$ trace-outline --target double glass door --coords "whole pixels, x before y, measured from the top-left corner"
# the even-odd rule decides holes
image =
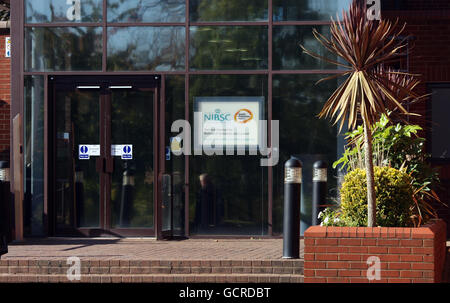
[[[82,234],[90,236],[111,235],[131,235],[150,236],[155,235],[155,221],[157,194],[157,143],[158,131],[157,123],[158,99],[157,78],[153,77],[126,78],[113,76],[109,77],[75,78],[67,77],[50,79],[53,89],[53,118],[54,128],[53,195],[53,214],[55,234]]]

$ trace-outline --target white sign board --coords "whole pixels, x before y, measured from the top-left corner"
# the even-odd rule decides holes
[[[133,145],[131,144],[120,144],[116,145],[112,145],[111,148],[111,155],[114,156],[120,156],[122,160],[123,159],[125,160],[132,159],[133,147]]]
[[[263,115],[263,97],[197,97],[195,100],[195,107],[196,117],[194,123],[198,124],[196,128],[195,139],[196,148],[203,146],[216,146],[220,145],[226,147],[256,147],[260,145],[261,141],[261,132],[259,122]]]
[[[130,144],[121,144],[119,145],[111,145],[111,155],[114,156],[120,156],[122,160],[123,159],[127,160],[128,159],[132,159],[133,146]],[[100,145],[83,144],[79,144],[79,159],[90,159],[90,156],[100,156]]]
[[[100,145],[82,144],[80,144],[79,147],[79,159],[90,159],[90,156],[100,156]]]
[[[9,58],[10,56],[11,58],[11,41],[10,37],[6,37],[5,40],[5,57]]]

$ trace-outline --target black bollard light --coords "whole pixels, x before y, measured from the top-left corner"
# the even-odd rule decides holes
[[[284,193],[284,211],[283,234],[283,258],[294,259],[299,257],[300,217],[301,190],[302,178],[302,164],[300,160],[291,157],[285,164]]]
[[[134,172],[131,168],[127,161],[125,164],[125,169],[123,173],[122,192],[121,198],[120,219],[120,227],[127,227],[130,225],[133,200],[134,183]]]
[[[319,160],[315,162],[313,166],[313,188],[312,211],[312,225],[319,225],[320,221],[318,217],[319,212],[323,210],[323,207],[326,203],[327,181],[327,162]]]

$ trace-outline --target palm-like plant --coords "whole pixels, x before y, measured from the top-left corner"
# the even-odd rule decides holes
[[[383,68],[383,64],[391,61],[396,58],[401,50],[406,47],[405,38],[399,39],[406,25],[400,27],[398,21],[392,22],[385,20],[368,20],[366,7],[360,1],[354,0],[348,12],[344,11],[342,21],[332,21],[331,28],[331,39],[327,38],[314,29],[313,33],[317,40],[330,52],[346,62],[343,63],[321,56],[312,52],[301,46],[304,52],[314,57],[345,68],[339,73],[321,80],[322,81],[343,76],[347,77],[327,101],[318,117],[330,117],[334,120],[334,124],[340,122],[339,132],[347,120],[350,131],[355,128],[359,119],[362,120],[364,130],[365,162],[367,182],[368,218],[368,227],[376,226],[376,205],[372,153],[372,133],[371,126],[384,114],[395,109],[402,115],[409,115],[403,104],[403,100],[412,100],[420,97],[412,91],[416,84],[403,86],[402,79],[406,77],[411,78],[415,75],[394,72]],[[414,83],[408,80],[408,83]]]

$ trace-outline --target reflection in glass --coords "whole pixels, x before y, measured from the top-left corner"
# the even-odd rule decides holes
[[[100,192],[99,175],[96,169],[96,161],[99,156],[92,156],[88,159],[79,159],[79,145],[100,145],[99,115],[100,111],[99,96],[99,90],[86,90],[77,92],[57,91],[55,108],[56,138],[55,173],[56,182],[55,187],[55,205],[57,229],[61,232],[72,227],[100,227]]]
[[[450,121],[448,118],[448,114],[450,111],[450,88],[446,87],[433,87],[432,90],[431,111],[430,116],[432,122],[430,144],[432,157],[438,159],[450,159]]]
[[[185,197],[184,193],[185,179],[185,157],[171,154],[170,157],[170,161],[166,161],[165,164],[166,172],[171,174],[172,178],[172,192],[173,214],[173,234],[176,236],[184,236],[185,230]],[[170,137],[176,135],[171,132],[171,126],[173,122],[180,119],[184,119],[185,115],[185,75],[165,75],[165,82],[166,97],[165,108],[166,136],[166,146],[170,146]]]
[[[196,234],[245,235],[262,235],[267,233],[267,167],[260,167],[261,156],[224,156],[195,156],[190,159],[190,202],[189,209],[191,233]],[[263,75],[196,75],[190,77],[190,97],[191,121],[193,114],[193,97],[210,96],[263,96],[267,99],[267,76]]]
[[[352,0],[273,0],[273,21],[294,21],[317,20],[330,20],[330,18],[336,19],[337,14],[341,15],[343,9],[347,10],[349,7]]]
[[[195,70],[204,70],[255,69],[266,69],[268,64],[267,45],[268,45],[267,30],[267,26],[194,26],[190,28],[190,69]]]
[[[25,28],[25,71],[34,71],[87,70],[101,70],[102,62],[102,27],[37,27],[35,28]]]
[[[183,70],[185,66],[185,31],[184,27],[180,26],[176,27],[108,27],[108,58],[107,62],[108,70],[116,71],[135,70],[149,70],[162,71]]]
[[[78,7],[75,1],[70,1],[68,5],[67,0],[25,0],[25,22],[30,23],[70,22],[98,22],[102,21],[102,0],[83,0],[79,1],[80,5]]]
[[[44,234],[43,218],[44,214],[44,117],[44,80],[43,76],[26,76],[24,80],[24,144],[23,148],[24,152],[23,158],[24,162],[24,234],[35,236]]]
[[[326,81],[316,85],[317,80],[330,75],[274,75],[273,82],[273,120],[279,120],[280,126],[280,156],[278,165],[273,168],[273,230],[278,233],[282,233],[283,207],[284,163],[293,155],[298,155],[303,161],[303,181],[302,190],[304,207],[311,213],[312,183],[312,164],[317,160],[325,160],[329,163],[328,178],[329,200],[336,195],[336,179],[331,164],[336,160],[337,148],[337,136],[336,129],[328,120],[316,118],[327,99],[337,87],[337,80]],[[310,220],[311,215],[306,215],[302,220]]]
[[[268,5],[267,0],[248,0],[244,1],[240,0],[190,0],[189,4],[190,6],[190,21],[194,22],[217,21],[267,21],[268,13]]]
[[[131,227],[138,228],[153,227],[153,191],[155,182],[154,177],[153,152],[153,91],[134,91],[126,89],[123,90],[113,90],[111,96],[111,144],[132,144],[132,159],[123,159],[119,156],[114,156],[114,171],[112,175],[111,196],[111,222],[113,228],[117,227],[126,228]]]
[[[108,0],[107,2],[108,18],[108,22],[181,22],[185,22],[185,0],[164,0],[166,1],[154,0]]]
[[[336,65],[328,63],[323,60],[318,60],[307,54],[300,48],[300,44],[309,50],[314,52],[320,55],[331,59],[336,60],[336,56],[327,51],[315,38],[312,31],[315,27],[322,35],[330,37],[329,26],[324,26],[316,25],[314,26],[275,26],[273,30],[273,69],[284,69],[288,70],[303,69],[337,69]]]

